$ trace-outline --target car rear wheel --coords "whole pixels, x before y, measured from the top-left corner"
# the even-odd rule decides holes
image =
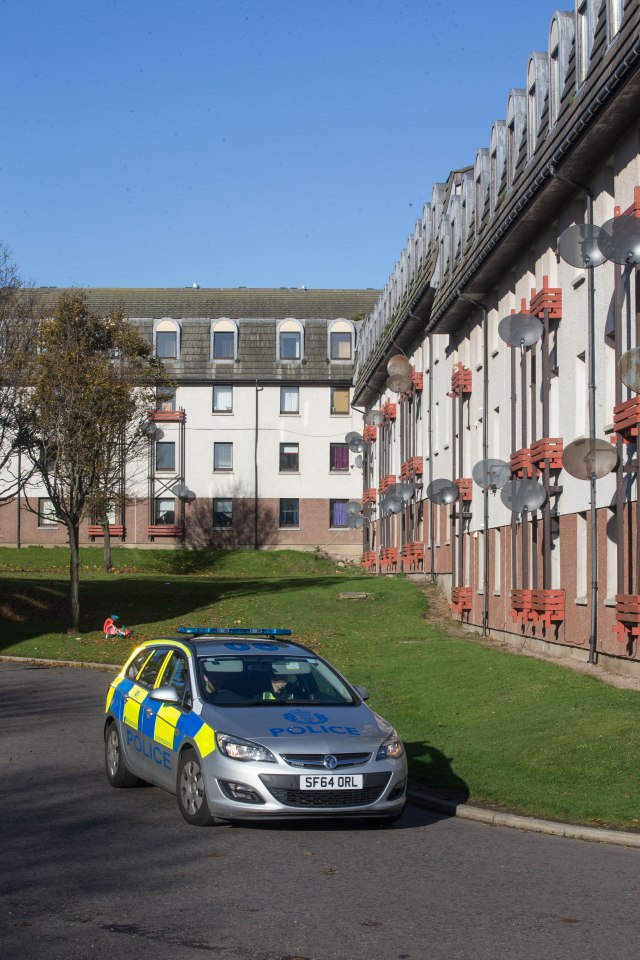
[[[177,798],[181,814],[187,823],[196,826],[206,826],[212,823],[213,819],[207,801],[204,778],[200,762],[197,756],[192,750],[183,752],[179,762],[177,781]]]
[[[115,722],[110,722],[106,730],[105,737],[105,768],[108,781],[114,788],[122,788],[133,787],[139,783],[139,778],[129,771],[123,755],[120,737]]]

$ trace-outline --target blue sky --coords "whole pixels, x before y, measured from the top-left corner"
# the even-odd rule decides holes
[[[473,162],[477,147],[488,145],[491,121],[504,117],[509,89],[524,86],[528,53],[547,48],[549,22],[555,6],[546,0],[457,0],[173,0],[56,0],[0,0],[0,65],[3,89],[0,214],[0,241],[9,246],[23,275],[39,284],[59,286],[232,286],[382,287],[436,180],[445,180],[450,170]]]

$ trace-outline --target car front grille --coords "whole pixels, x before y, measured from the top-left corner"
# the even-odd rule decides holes
[[[277,801],[285,806],[309,809],[334,809],[367,805],[374,803],[381,797],[389,781],[391,774],[387,773],[364,774],[363,789],[345,790],[326,790],[308,791],[299,789],[299,776],[290,776],[261,774],[260,778],[266,788]]]
[[[293,766],[303,768],[324,769],[324,759],[327,754],[287,754],[281,756],[284,761]],[[332,755],[337,759],[337,768],[342,768],[355,766],[365,764],[371,757],[371,753],[337,753]]]

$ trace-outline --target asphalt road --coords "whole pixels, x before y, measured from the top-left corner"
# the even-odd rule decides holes
[[[103,773],[102,710],[108,675],[97,671],[4,664],[0,664],[0,730],[2,774],[0,781],[0,955],[8,957],[83,960],[89,958],[184,960],[419,960],[508,960],[637,958],[640,938],[640,850],[600,845],[465,822],[409,808],[397,826],[384,828],[337,823],[188,827],[179,815],[175,798],[157,789],[112,790]]]

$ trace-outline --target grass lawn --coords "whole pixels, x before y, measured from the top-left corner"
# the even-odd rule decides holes
[[[233,553],[114,550],[115,574],[101,574],[101,551],[97,548],[83,550],[81,589],[83,632],[69,638],[65,633],[66,549],[0,549],[0,654],[122,663],[132,642],[105,641],[100,629],[106,616],[116,612],[140,639],[172,633],[177,625],[288,626],[299,639],[333,661],[352,681],[366,684],[372,692],[370,704],[396,725],[406,744],[412,778],[473,802],[556,819],[640,830],[640,692],[612,688],[593,678],[534,659],[507,654],[452,634],[425,621],[428,599],[418,587],[402,578],[375,578],[306,553]],[[370,598],[364,601],[338,600],[342,591],[366,591]]]

